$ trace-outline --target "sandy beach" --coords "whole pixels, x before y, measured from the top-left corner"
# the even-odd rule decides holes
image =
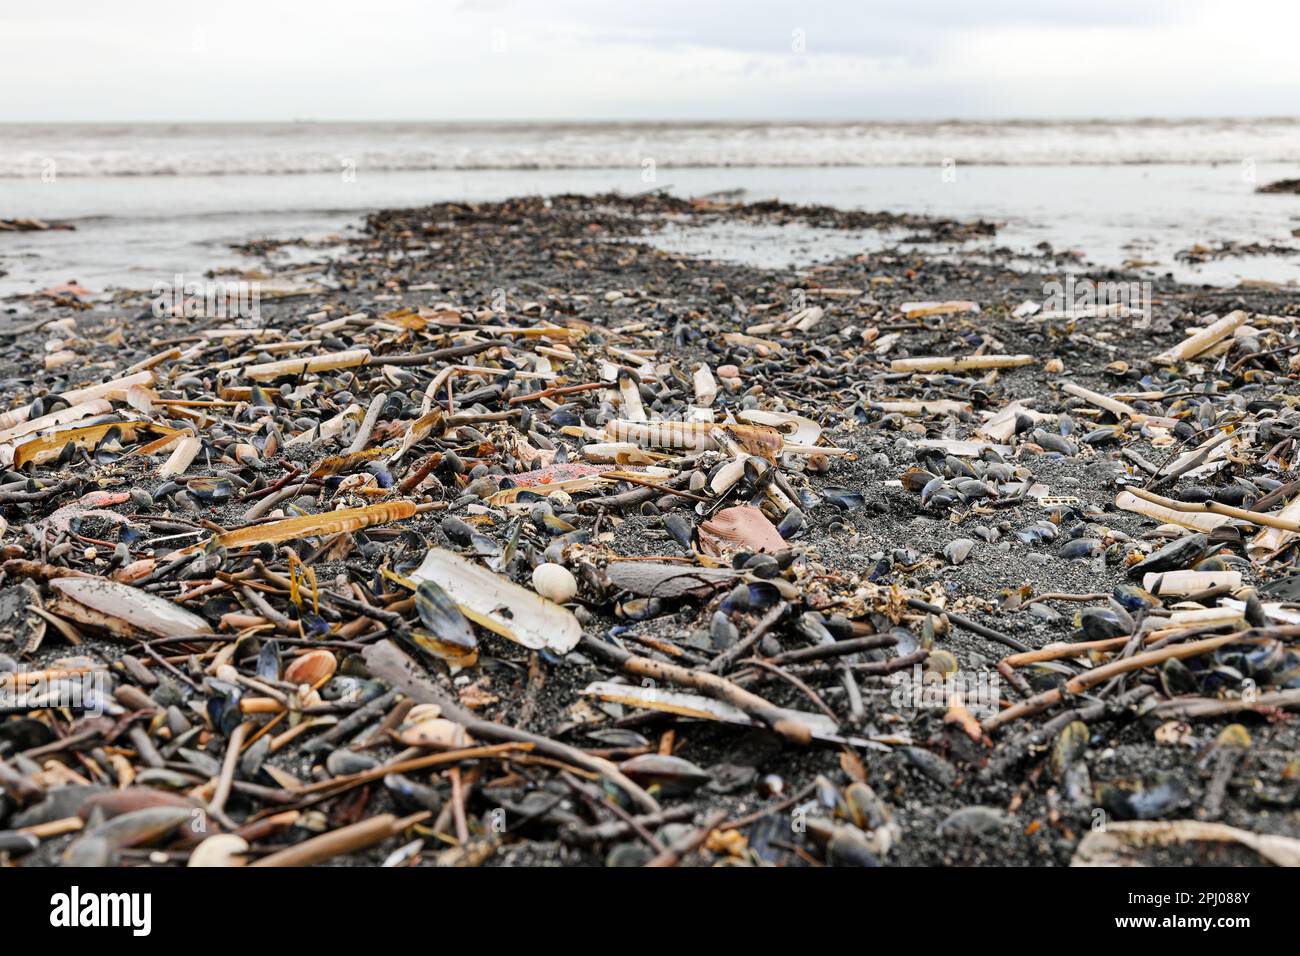
[[[336,825],[411,818],[462,832],[460,846],[411,858],[434,863],[631,865],[656,854],[617,820],[606,838],[582,810],[584,779],[616,788],[627,810],[665,821],[654,846],[717,830],[700,862],[753,855],[766,862],[1061,865],[1117,851],[1084,843],[1098,806],[1116,824],[1174,818],[1193,810],[1230,827],[1296,839],[1293,723],[1248,720],[1249,788],[1213,771],[1214,741],[1237,717],[1214,704],[1213,662],[1242,678],[1232,650],[1107,687],[1109,704],[1091,696],[1002,724],[1001,711],[1088,673],[1086,656],[1050,652],[1062,642],[1124,642],[1131,627],[1158,647],[1239,632],[1250,647],[1288,634],[1295,578],[1249,549],[1253,531],[1227,525],[1158,571],[1219,567],[1240,583],[1202,597],[1206,610],[1244,585],[1276,611],[1169,628],[1186,609],[1129,569],[1170,545],[1173,526],[1116,506],[1126,484],[1149,484],[1196,431],[1170,427],[1183,414],[1245,415],[1238,476],[1183,480],[1177,494],[1259,496],[1285,483],[1295,297],[1288,287],[1215,288],[1108,272],[1105,280],[1146,291],[1124,314],[1053,313],[1047,298],[1073,257],[1044,248],[1028,266],[986,222],[646,193],[445,204],[370,214],[358,234],[326,243],[260,242],[243,247],[241,280],[258,282],[257,315],[211,314],[211,305],[124,291],[101,297],[72,286],[25,302],[6,328],[5,403],[18,425],[100,393],[113,411],[52,428],[48,451],[19,438],[0,490],[9,523],[4,591],[23,672],[80,666],[109,675],[119,707],[158,706],[161,756],[129,806],[184,809],[203,790],[204,760],[228,787],[221,824],[267,857],[297,828],[253,823],[326,810]],[[443,568],[430,579],[449,591],[409,594],[430,554],[475,556],[527,595],[542,590],[534,566],[560,567],[562,616],[530,639],[499,622],[454,651],[443,600],[471,608]],[[722,237],[799,229],[814,250],[822,235],[875,236],[873,244],[793,272],[669,252],[662,236],[694,228]],[[1211,317],[1245,313],[1255,330],[1227,353],[1234,388],[1208,390],[1151,360]],[[287,708],[336,719],[361,714],[351,749],[297,734],[222,773],[220,734]],[[85,573],[187,610],[182,624],[127,617],[121,599],[57,605],[82,643],[70,648],[45,611],[65,576]],[[184,860],[191,850],[114,847],[73,832],[41,840],[28,865],[88,854],[99,864]],[[638,435],[638,419],[675,436],[711,404],[708,420],[737,422],[745,468],[720,485],[718,447]],[[425,785],[395,772],[421,753],[417,735],[453,733],[439,748],[501,755]],[[1251,862],[1253,852],[1233,843],[1177,842],[1156,852],[1165,863]],[[1287,651],[1252,667],[1267,711],[1295,699]],[[912,676],[992,675],[994,699],[958,704]],[[409,851],[407,839],[376,833],[323,858],[375,864]],[[330,663],[313,698],[292,704],[282,668],[324,653]],[[39,827],[94,795],[7,809],[11,828]],[[910,356],[993,356],[983,370],[911,371]],[[673,711],[706,698],[743,704],[725,719],[683,719]],[[27,764],[19,750],[62,751],[42,734],[6,740],[14,773]],[[760,444],[789,421],[807,448],[773,455]],[[842,798],[877,820],[858,831],[837,823]],[[782,710],[785,735],[742,725],[773,722],[754,701]],[[273,529],[295,519],[309,522],[287,549]],[[359,510],[354,530],[322,522],[337,508]],[[721,675],[725,693],[692,684],[701,672]],[[790,807],[811,819],[790,843]],[[687,696],[655,702],[660,680]],[[930,250],[980,241],[967,255]]]

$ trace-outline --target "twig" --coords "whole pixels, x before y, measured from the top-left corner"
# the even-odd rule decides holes
[[[520,404],[558,396],[568,395],[606,387],[612,387],[600,382],[575,385],[551,387],[524,395],[514,397],[509,400],[510,405]]]
[[[1291,709],[1300,708],[1300,687],[1258,695],[1253,701],[1241,700],[1224,700],[1213,698],[1182,698],[1162,702],[1148,711],[1152,716],[1171,719],[1194,719],[1215,717],[1244,712],[1264,713],[1274,709]]]
[[[884,634],[850,639],[786,651],[766,659],[773,664],[795,663],[844,656],[870,650],[895,646],[899,640],[896,636]]]
[[[1007,635],[987,627],[953,612],[914,598],[909,598],[907,602],[908,606],[915,609],[938,615],[945,615],[952,623],[1018,651],[1025,652],[1030,650],[1029,646]]]
[[[253,862],[250,867],[299,867],[321,863],[340,855],[364,849],[393,835],[398,818],[392,814],[385,813],[314,837]]]
[[[709,815],[701,826],[692,833],[686,835],[670,844],[663,852],[645,864],[646,867],[654,868],[674,866],[685,856],[696,849],[706,841],[709,835],[725,818],[725,811],[718,811]]]
[[[643,823],[612,801],[600,799],[589,786],[567,771],[561,771],[562,778],[594,808],[602,808],[610,811],[628,828],[647,844],[656,853],[662,853],[665,847],[646,827]]]
[[[1300,522],[1291,521],[1274,516],[1231,506],[1213,500],[1202,502],[1185,502],[1163,497],[1146,490],[1131,486],[1125,489],[1135,496],[1174,511],[1192,513],[1210,513],[1238,519],[1259,526],[1265,526],[1295,533],[1300,533]]]
[[[724,672],[743,654],[753,646],[778,622],[788,609],[788,602],[778,601],[756,624],[750,633],[729,648],[724,650],[705,666],[704,670],[715,674]]]
[[[1300,636],[1300,624],[1282,627],[1266,629],[1251,629],[1188,643],[1168,646],[1103,665],[1072,678],[1062,686],[1039,694],[984,721],[982,726],[986,733],[991,733],[1010,722],[1042,711],[1062,701],[1066,695],[1076,695],[1117,675],[1174,659],[1193,657],[1252,636]]]
[[[657,826],[671,822],[678,822],[693,816],[696,809],[690,805],[683,805],[661,811],[660,813],[639,815],[626,820],[621,819],[585,827],[568,827],[560,829],[561,838],[569,842],[586,844],[603,842],[617,839],[632,832],[632,821],[643,827]],[[604,803],[601,807],[614,807],[613,803]]]
[[[810,727],[764,699],[719,676],[641,657],[588,636],[583,637],[583,646],[632,674],[692,688],[712,698],[726,702],[765,724],[790,742],[806,745],[812,741],[812,731]]]
[[[838,716],[813,689],[796,676],[783,670],[779,666],[758,658],[747,658],[745,663],[762,669],[789,683],[804,694],[809,700],[837,724],[841,721]]]

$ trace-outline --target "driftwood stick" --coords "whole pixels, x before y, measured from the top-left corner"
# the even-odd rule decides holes
[[[897,637],[887,634],[853,638],[784,652],[767,659],[771,663],[778,664],[795,663],[843,656],[865,651],[893,646],[897,644]]]
[[[705,821],[697,830],[675,841],[661,853],[646,863],[645,867],[656,868],[673,866],[688,854],[692,852],[705,842],[712,831],[727,818],[725,811],[717,811],[707,817]]]
[[[436,703],[441,707],[443,716],[461,724],[475,738],[528,745],[538,753],[555,758],[605,777],[621,789],[647,813],[659,812],[661,807],[651,795],[620,771],[613,762],[547,737],[478,717],[429,680],[416,663],[390,640],[385,640],[367,648],[363,653],[367,665],[390,684],[418,703]],[[388,768],[394,772],[403,772],[392,767]]]
[[[717,675],[701,671],[695,671],[674,664],[662,663],[630,653],[599,640],[584,636],[583,646],[608,661],[614,663],[629,673],[655,680],[692,688],[712,698],[732,705],[765,724],[790,742],[807,745],[812,739],[812,729],[762,698]]]
[[[1192,513],[1206,513],[1233,518],[1261,526],[1265,526],[1291,532],[1300,533],[1300,522],[1286,520],[1275,516],[1227,505],[1213,500],[1195,503],[1179,501],[1161,496],[1131,485],[1126,490],[1133,495],[1173,511]]]
[[[295,845],[271,854],[249,865],[255,867],[291,867],[308,866],[324,862],[337,856],[366,848],[393,835],[398,819],[392,814],[382,814],[313,837]]]
[[[1032,650],[1029,646],[1007,635],[953,612],[929,603],[910,597],[907,602],[908,606],[914,609],[938,615],[945,615],[953,624],[1009,647],[1016,651],[1025,652]]]
[[[1300,709],[1300,689],[1290,689],[1261,694],[1251,702],[1243,699],[1231,700],[1222,700],[1214,698],[1182,698],[1161,702],[1148,712],[1150,716],[1167,719],[1192,719],[1216,717],[1245,712],[1263,713],[1277,709]]]
[[[1007,741],[985,771],[986,774],[996,776],[1004,773],[1026,756],[1031,749],[1044,746],[1069,724],[1077,720],[1087,723],[1097,720],[1109,713],[1119,715],[1155,692],[1155,687],[1141,686],[1128,691],[1113,701],[1104,701],[1070,709],[1059,714],[1032,731]]]
[[[583,827],[562,828],[560,832],[561,839],[566,842],[588,844],[614,840],[624,836],[632,831],[632,822],[644,827],[654,827],[671,822],[679,822],[693,817],[697,809],[691,805],[684,805],[665,810],[659,813],[636,816],[627,821],[621,820],[610,821]]]
[[[988,734],[1013,721],[1042,711],[1062,701],[1066,695],[1076,695],[1117,675],[1163,663],[1167,660],[1193,657],[1250,637],[1261,636],[1279,637],[1300,635],[1300,624],[1283,627],[1247,630],[1183,644],[1171,645],[1108,663],[1076,676],[1060,687],[1042,693],[1011,707],[984,721],[981,726]]]

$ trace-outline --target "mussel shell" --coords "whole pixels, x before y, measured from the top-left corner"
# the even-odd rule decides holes
[[[1048,451],[1055,452],[1068,456],[1073,456],[1077,454],[1077,446],[1071,441],[1059,435],[1052,434],[1041,429],[1036,429],[1031,432],[1030,437],[1033,442]]]
[[[1081,439],[1084,443],[1095,446],[1119,441],[1125,430],[1122,426],[1104,426],[1088,432]]]
[[[8,856],[13,857],[21,856],[34,851],[40,846],[40,839],[31,834],[14,831],[0,831],[0,857]]]
[[[630,598],[617,604],[617,615],[627,620],[641,621],[653,619],[664,612],[664,603],[661,599],[653,597]]]
[[[726,614],[720,610],[715,612],[710,622],[709,632],[714,649],[722,650],[735,644],[739,638],[739,630]]]
[[[1146,573],[1160,572],[1185,569],[1201,557],[1209,545],[1209,538],[1203,533],[1195,533],[1178,538],[1153,552],[1140,562],[1129,568],[1128,577],[1139,580]]]
[[[443,518],[440,524],[441,530],[453,544],[463,546],[470,544],[473,536],[476,532],[472,526],[463,520],[453,515],[449,515]]]
[[[214,728],[224,735],[229,735],[243,720],[240,704],[242,690],[239,686],[214,678],[210,678],[205,681],[209,695],[207,699],[207,712]]]
[[[952,763],[928,750],[918,747],[910,746],[902,749],[911,765],[923,774],[938,783],[946,787],[954,786],[958,776],[958,771]]]
[[[864,494],[843,487],[831,486],[823,489],[822,494],[825,502],[846,511],[853,511],[865,507],[866,501]]]
[[[1160,669],[1159,680],[1162,688],[1167,696],[1172,697],[1199,690],[1199,683],[1195,675],[1181,660],[1171,659],[1165,662]]]
[[[381,462],[368,462],[364,467],[363,471],[376,477],[376,482],[380,488],[389,489],[393,487],[395,483],[395,479],[385,464]]]
[[[45,745],[56,739],[54,731],[47,722],[28,717],[16,717],[0,722],[0,742],[20,750],[25,750]]]
[[[1052,747],[1050,762],[1051,769],[1057,780],[1063,780],[1071,765],[1081,758],[1086,751],[1089,742],[1090,734],[1087,724],[1081,721],[1073,721],[1065,727],[1057,737]]]
[[[1183,807],[1188,803],[1188,794],[1181,784],[1171,781],[1160,783],[1150,788],[1132,789],[1114,785],[1104,785],[1098,789],[1099,803],[1110,815],[1119,820],[1142,820],[1157,819]]]
[[[262,645],[258,653],[255,671],[257,679],[268,682],[274,682],[279,680],[281,672],[281,661],[278,641],[270,640]]]
[[[791,506],[776,526],[777,531],[783,538],[788,539],[799,532],[805,525],[805,517],[801,509],[796,506]]]
[[[838,867],[879,867],[882,863],[872,851],[872,846],[867,836],[855,827],[842,825],[835,828],[827,845],[826,854],[827,865]]]
[[[240,771],[245,779],[253,780],[257,778],[263,764],[270,753],[272,738],[267,735],[263,735],[243,752],[240,758],[239,765]]]
[[[946,480],[941,477],[934,477],[927,482],[921,490],[921,503],[923,507],[927,507],[938,492],[946,487]]]
[[[1135,612],[1162,606],[1162,601],[1157,596],[1146,590],[1134,585],[1120,584],[1115,587],[1112,593],[1113,599],[1128,611]]]
[[[928,484],[936,479],[936,475],[923,469],[913,468],[904,472],[900,477],[900,481],[906,490],[914,493],[923,491]]]
[[[844,790],[844,801],[851,820],[855,826],[864,831],[875,830],[888,824],[892,819],[892,812],[889,807],[867,783],[856,780]]]
[[[669,755],[655,754],[641,754],[619,764],[620,771],[635,782],[649,788],[655,788],[661,793],[668,795],[687,793],[712,780],[713,775],[685,759]]]
[[[413,810],[426,810],[436,813],[441,809],[443,801],[437,790],[400,774],[390,773],[383,778],[384,785],[400,803]]]
[[[1101,542],[1095,539],[1083,538],[1075,538],[1066,542],[1058,548],[1057,553],[1059,557],[1067,559],[1076,559],[1092,557],[1100,553],[1102,549]]]
[[[727,613],[738,611],[762,611],[774,606],[782,597],[781,592],[777,586],[767,581],[755,581],[740,585],[719,602],[720,609]]]
[[[978,805],[970,805],[955,810],[939,823],[936,834],[945,838],[970,838],[1000,830],[1010,822],[1011,818],[1002,808]]]
[[[226,478],[196,478],[187,483],[186,490],[190,495],[202,503],[209,505],[218,505],[227,501],[233,496],[235,489],[234,483]]]
[[[970,554],[975,547],[975,541],[968,537],[957,537],[944,546],[944,557],[949,564],[961,564]]]
[[[665,528],[677,543],[687,550],[692,548],[693,525],[679,513],[674,513],[667,516],[664,520]]]
[[[1127,635],[1132,631],[1132,619],[1126,621],[1116,609],[1099,607],[1088,607],[1078,613],[1075,623],[1085,640],[1093,641],[1110,639]]]
[[[1017,539],[1026,544],[1032,545],[1047,541],[1055,540],[1059,533],[1057,526],[1046,520],[1039,520],[1016,532]]]
[[[411,631],[411,638],[418,646],[440,658],[464,666],[470,666],[477,658],[478,643],[471,624],[445,590],[432,581],[423,580],[417,585],[414,601],[418,615],[427,632]]]
[[[976,478],[963,478],[953,479],[952,488],[965,500],[975,500],[993,497],[995,492],[988,484]]]

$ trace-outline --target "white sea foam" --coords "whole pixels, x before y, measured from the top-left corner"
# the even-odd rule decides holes
[[[652,159],[656,168],[939,166],[946,160],[973,165],[1058,165],[1294,162],[1300,155],[1300,118],[1238,119],[961,122],[493,124],[393,123],[0,125],[0,178],[40,176],[51,169],[59,176],[192,176],[331,173],[351,166],[361,171],[635,169]]]

